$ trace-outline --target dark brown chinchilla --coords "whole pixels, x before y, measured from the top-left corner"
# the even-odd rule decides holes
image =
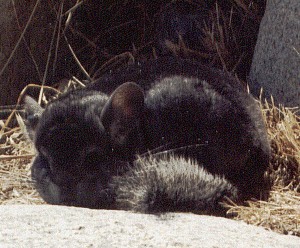
[[[111,208],[132,209],[145,212],[166,211],[187,211],[216,213],[220,210],[220,202],[227,197],[233,200],[242,201],[252,197],[259,198],[263,197],[267,191],[264,175],[268,165],[270,156],[270,148],[264,124],[258,104],[253,97],[242,89],[234,78],[226,73],[191,61],[169,58],[133,65],[118,72],[105,76],[87,88],[69,92],[48,104],[45,109],[40,108],[32,98],[26,96],[25,101],[27,113],[27,128],[33,139],[37,152],[37,156],[32,165],[32,176],[42,197],[49,203],[71,205],[95,208]],[[142,200],[134,195],[129,196],[132,201],[137,200],[132,205],[128,204],[129,194],[137,194],[146,188],[150,189]],[[138,156],[147,157],[147,153],[156,159],[143,162],[136,160]],[[142,175],[138,170],[145,171]]]

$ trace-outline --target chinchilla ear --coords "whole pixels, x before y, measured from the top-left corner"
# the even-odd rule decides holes
[[[128,140],[129,135],[132,131],[138,127],[142,113],[144,109],[144,93],[142,88],[135,83],[127,82],[118,87],[112,94],[107,102],[104,107],[101,113],[101,120],[103,125],[107,131],[110,135],[112,140],[115,145],[124,145]]]
[[[24,100],[25,110],[25,123],[27,132],[30,139],[33,140],[35,132],[36,127],[39,121],[40,117],[44,110],[33,98],[29,96],[25,96]]]

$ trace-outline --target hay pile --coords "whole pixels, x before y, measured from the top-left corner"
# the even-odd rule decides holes
[[[147,5],[145,1],[101,1],[101,7],[99,1],[87,1],[82,5],[82,1],[48,1],[50,11],[56,15],[58,21],[53,36],[53,55],[58,56],[58,41],[65,40],[70,50],[70,55],[74,60],[70,69],[67,65],[63,68],[76,77],[88,79],[98,76],[107,71],[117,67],[132,59],[148,59],[156,55],[153,49],[153,20],[160,9],[160,5],[171,1],[153,1],[153,5]],[[250,201],[248,206],[230,206],[229,211],[237,214],[236,218],[252,224],[261,226],[282,233],[287,233],[300,236],[300,119],[295,114],[296,110],[277,107],[272,103],[268,103],[261,100],[261,108],[268,128],[268,132],[272,145],[272,158],[268,174],[272,180],[273,186],[269,202],[255,201]],[[204,27],[203,47],[197,51],[189,49],[183,44],[169,44],[169,48],[175,53],[182,52],[184,56],[192,57],[211,65],[228,70],[244,80],[249,71],[259,25],[265,6],[265,1],[239,0],[229,1],[206,1],[209,12],[207,21]],[[31,143],[25,139],[23,132],[25,126],[15,110],[8,119],[0,120],[0,204],[45,204],[33,187],[30,176],[30,162],[34,155],[34,149]],[[202,0],[188,1],[182,1],[197,6],[204,5]],[[17,120],[18,125],[13,128],[9,125],[12,120]],[[76,10],[85,5],[82,12],[76,15]],[[49,68],[56,66],[47,64]],[[94,10],[89,12],[83,12],[87,10]],[[71,73],[75,71],[80,73]]]
[[[34,146],[27,135],[24,122],[21,116],[24,116],[24,109],[20,108],[21,99],[29,88],[41,89],[41,85],[30,84],[24,88],[19,97],[17,103],[11,111],[10,115],[6,119],[0,120],[0,204],[14,204],[18,203],[23,204],[43,204],[45,203],[41,198],[35,189],[31,177],[31,162],[35,155]],[[52,87],[44,86],[44,91],[42,99],[46,104],[45,95],[46,92],[54,93],[58,94],[58,91]],[[0,113],[4,114],[2,110],[0,107]],[[71,89],[73,84],[69,84]]]
[[[31,182],[30,162],[34,155],[34,150],[33,146],[25,137],[21,127],[9,128],[5,128],[5,124],[3,120],[0,120],[1,131],[0,132],[0,200],[0,204],[14,204],[18,203],[23,204],[39,204],[43,202],[34,188]]]

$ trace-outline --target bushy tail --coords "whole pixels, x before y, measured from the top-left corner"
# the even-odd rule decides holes
[[[119,208],[132,210],[140,212],[151,213],[160,213],[172,211],[179,211],[192,212],[202,214],[208,214],[221,215],[226,212],[221,202],[228,198],[235,202],[238,194],[237,189],[225,179],[219,176],[214,176],[198,165],[190,160],[172,157],[171,158],[161,159],[149,158],[151,159],[138,159],[136,163],[127,174],[113,178],[112,186],[115,190],[116,196],[116,203]]]

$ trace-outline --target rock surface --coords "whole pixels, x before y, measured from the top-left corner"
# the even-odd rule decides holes
[[[148,215],[122,211],[97,210],[69,207],[45,205],[1,205],[0,210],[1,214],[0,235],[0,248],[17,247],[92,247],[110,248],[119,247],[127,248],[144,247],[213,247],[273,247],[300,247],[300,238],[292,236],[281,235],[264,229],[260,227],[251,226],[241,222],[228,219],[209,216],[203,216],[191,214],[173,213],[161,216]]]
[[[261,23],[250,74],[250,88],[252,93],[259,94],[261,86],[268,97],[272,94],[276,103],[284,104],[286,106],[293,107],[300,106],[300,0],[271,0],[267,2],[266,11]]]

